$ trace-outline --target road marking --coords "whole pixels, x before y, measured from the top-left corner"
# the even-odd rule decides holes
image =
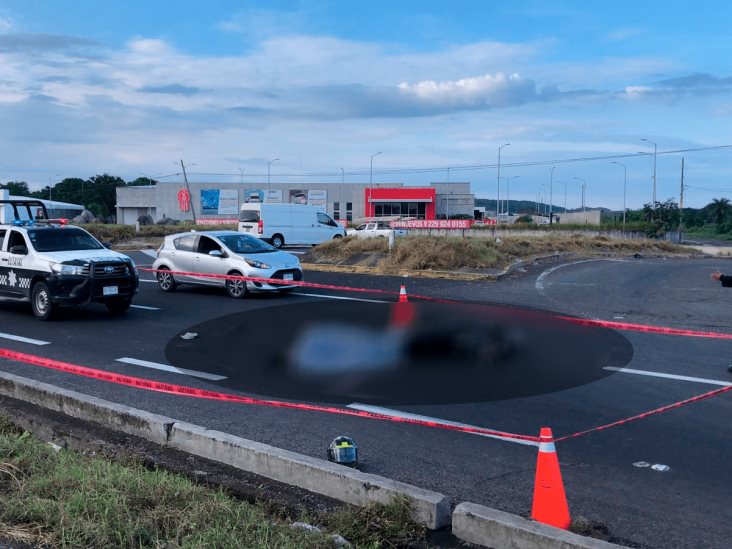
[[[154,280],[146,279],[139,279],[139,282],[153,283],[157,283],[157,280],[153,279]]]
[[[185,369],[163,364],[142,360],[126,357],[115,359],[119,362],[170,372],[182,374],[194,377],[206,379],[214,381],[218,381],[226,379],[226,376],[222,376],[198,371]]]
[[[545,288],[544,282],[546,277],[558,269],[571,266],[589,262],[598,261],[630,262],[629,260],[615,259],[587,259],[563,264],[552,267],[546,270],[539,275],[535,283],[535,287],[538,291],[543,292]]]
[[[610,371],[655,377],[699,383],[728,387],[726,386],[732,386],[732,383],[716,380],[671,374],[668,374],[634,369],[613,367],[608,366],[603,368]]]
[[[394,303],[390,301],[377,300],[358,298],[339,296],[323,295],[319,294],[301,293],[296,292],[292,295],[298,295],[310,297],[322,298],[338,300],[345,300],[362,302],[379,303]]]
[[[141,249],[140,252],[149,256],[153,258],[157,258],[157,252],[156,250],[148,249]]]
[[[147,310],[151,310],[156,311],[161,310],[161,308],[149,306],[139,305],[134,305],[134,304],[130,307],[133,308]]]
[[[395,417],[431,422],[436,424],[453,426],[457,427],[478,428],[472,425],[440,419],[422,415],[416,414],[375,406],[356,403],[352,403],[347,406],[347,408]],[[513,438],[512,437],[479,433],[468,433],[500,440],[524,445],[538,447],[538,442]]]
[[[37,345],[41,346],[50,344],[50,342],[29,338],[24,337],[0,332],[0,338],[26,343]]]

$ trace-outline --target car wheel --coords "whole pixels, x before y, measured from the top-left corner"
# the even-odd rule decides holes
[[[55,316],[58,306],[51,301],[51,294],[47,284],[42,281],[38,281],[33,287],[31,294],[31,303],[33,312],[36,318],[43,321],[50,320]]]
[[[246,281],[240,280],[226,279],[226,289],[229,296],[235,299],[242,299],[246,296],[247,292]],[[242,274],[238,272],[234,271],[227,274],[230,276],[242,276]]]
[[[157,274],[157,279],[160,289],[165,292],[173,292],[177,288],[177,284],[172,274],[167,267],[161,267]]]
[[[127,312],[131,305],[131,298],[122,298],[109,301],[105,304],[109,312],[114,315],[119,315],[123,314]]]
[[[276,234],[272,236],[271,241],[272,246],[279,249],[280,248],[284,245],[284,238],[281,234]]]
[[[336,235],[334,235],[334,240],[341,239],[342,237],[342,235],[338,234]]]

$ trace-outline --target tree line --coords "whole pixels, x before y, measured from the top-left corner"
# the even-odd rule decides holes
[[[23,181],[11,181],[0,186],[9,190],[10,195],[20,196],[71,203],[82,205],[97,217],[105,219],[115,215],[116,193],[116,187],[133,186],[147,186],[157,184],[155,180],[145,177],[139,177],[133,181],[127,182],[117,176],[105,174],[84,179],[80,178],[66,178],[52,186],[47,186],[37,191],[31,191],[27,183]]]

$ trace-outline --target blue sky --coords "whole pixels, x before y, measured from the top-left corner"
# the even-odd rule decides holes
[[[277,2],[209,1],[3,0],[0,9],[0,181],[25,180],[35,189],[65,177],[87,177],[106,172],[131,180],[142,174],[173,182],[182,158],[197,181],[266,181],[268,160],[279,159],[271,164],[272,181],[312,183],[351,181],[367,182],[374,152],[374,181],[419,184],[447,180],[470,181],[477,197],[496,198],[497,150],[503,143],[501,177],[511,178],[510,198],[533,200],[551,184],[555,205],[572,207],[579,206],[581,179],[587,183],[587,206],[623,207],[623,170],[613,159],[627,167],[627,207],[636,209],[652,198],[653,162],[651,141],[657,143],[656,199],[679,197],[681,157],[686,160],[686,206],[701,207],[714,198],[732,195],[732,148],[718,148],[732,144],[732,6],[729,2],[523,1]]]

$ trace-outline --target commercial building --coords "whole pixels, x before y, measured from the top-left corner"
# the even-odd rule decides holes
[[[149,215],[156,222],[164,218],[208,224],[232,223],[237,221],[240,204],[247,202],[300,203],[318,206],[338,220],[347,222],[376,217],[395,217],[423,219],[438,219],[459,216],[474,217],[474,196],[470,191],[470,182],[431,183],[427,186],[407,186],[401,183],[362,184],[354,183],[273,184],[249,183],[202,183],[166,182],[151,186],[117,187],[117,223],[134,224],[142,215]]]

